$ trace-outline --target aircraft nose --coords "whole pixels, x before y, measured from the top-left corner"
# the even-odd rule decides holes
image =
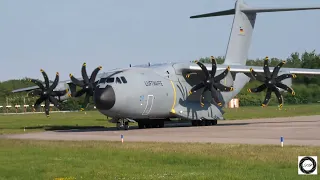
[[[114,106],[115,102],[115,94],[114,90],[111,85],[110,87],[109,85],[104,88],[99,88],[99,86],[95,88],[94,95],[94,99],[96,108],[102,110],[108,110],[112,108]]]

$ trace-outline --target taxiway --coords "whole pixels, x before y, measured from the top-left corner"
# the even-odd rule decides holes
[[[159,142],[192,142],[229,143],[252,144],[280,144],[280,137],[284,136],[284,145],[305,145],[320,146],[320,116],[303,116],[299,117],[276,118],[264,119],[240,120],[232,120],[218,121],[218,125],[214,126],[202,126],[196,127],[192,126],[186,127],[186,125],[182,126],[178,126],[161,128],[144,129],[140,129],[133,127],[127,131],[123,130],[118,130],[112,128],[77,130],[50,131],[33,133],[6,135],[2,135],[2,138],[17,139],[55,140],[96,140],[121,141],[120,136],[124,135],[124,142],[130,141]]]

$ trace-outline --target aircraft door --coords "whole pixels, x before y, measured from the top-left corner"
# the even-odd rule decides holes
[[[152,108],[153,103],[154,99],[154,96],[152,95],[148,95],[147,102],[144,112],[143,111],[142,115],[148,115]]]

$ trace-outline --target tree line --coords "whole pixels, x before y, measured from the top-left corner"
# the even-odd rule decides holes
[[[320,76],[312,76],[298,75],[298,77],[293,80],[293,85],[292,87],[295,91],[296,95],[294,96],[286,92],[283,92],[284,102],[286,104],[298,104],[317,103],[320,99]],[[0,105],[5,106],[7,103],[11,105],[20,104],[20,105],[27,104],[32,105],[38,97],[33,97],[27,96],[27,92],[17,93],[15,94],[11,93],[12,90],[26,87],[35,86],[33,83],[28,81],[26,77],[22,79],[16,79],[0,82]],[[320,54],[318,54],[314,51],[310,52],[305,52],[301,54],[297,52],[293,53],[286,59],[285,59],[287,63],[282,67],[293,68],[301,68],[320,69]],[[247,89],[259,86],[261,83],[254,80],[251,80],[242,90],[237,96],[240,101],[240,106],[253,106],[260,105],[264,99],[266,92],[254,93],[248,93]],[[83,97],[78,98],[72,98],[65,102],[64,101],[64,106],[68,109],[79,109],[83,101]],[[256,59],[249,59],[246,64],[248,66],[263,66],[264,61],[264,57]],[[271,56],[269,59],[269,66],[274,67],[284,59],[272,58]],[[273,93],[269,105],[277,105],[278,103]],[[199,61],[206,63],[211,63],[210,57],[200,58]],[[224,57],[220,56],[216,58],[218,64],[222,64],[224,61]],[[91,104],[90,108],[94,107]]]

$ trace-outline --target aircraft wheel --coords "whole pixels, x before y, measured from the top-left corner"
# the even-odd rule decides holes
[[[211,120],[211,124],[213,125],[217,125],[217,120]]]
[[[199,121],[200,125],[201,126],[205,126],[205,124],[206,120],[201,120],[203,121]]]
[[[192,126],[197,126],[197,121],[196,120],[192,120],[192,122],[191,120]]]
[[[141,129],[145,128],[145,127],[144,123],[140,122],[138,122],[138,126],[140,130]]]
[[[125,122],[124,127],[125,130],[128,130],[129,128],[129,122]]]
[[[204,121],[205,125],[206,126],[210,126],[212,124],[211,121],[206,120]]]
[[[153,128],[157,128],[158,126],[158,122],[152,122],[151,127]]]
[[[202,121],[200,120],[196,120],[197,124],[197,126],[201,126],[202,125]]]
[[[159,128],[163,128],[164,126],[164,121],[161,121],[159,124]]]
[[[117,129],[120,130],[121,128],[121,123],[119,122],[117,122]]]

